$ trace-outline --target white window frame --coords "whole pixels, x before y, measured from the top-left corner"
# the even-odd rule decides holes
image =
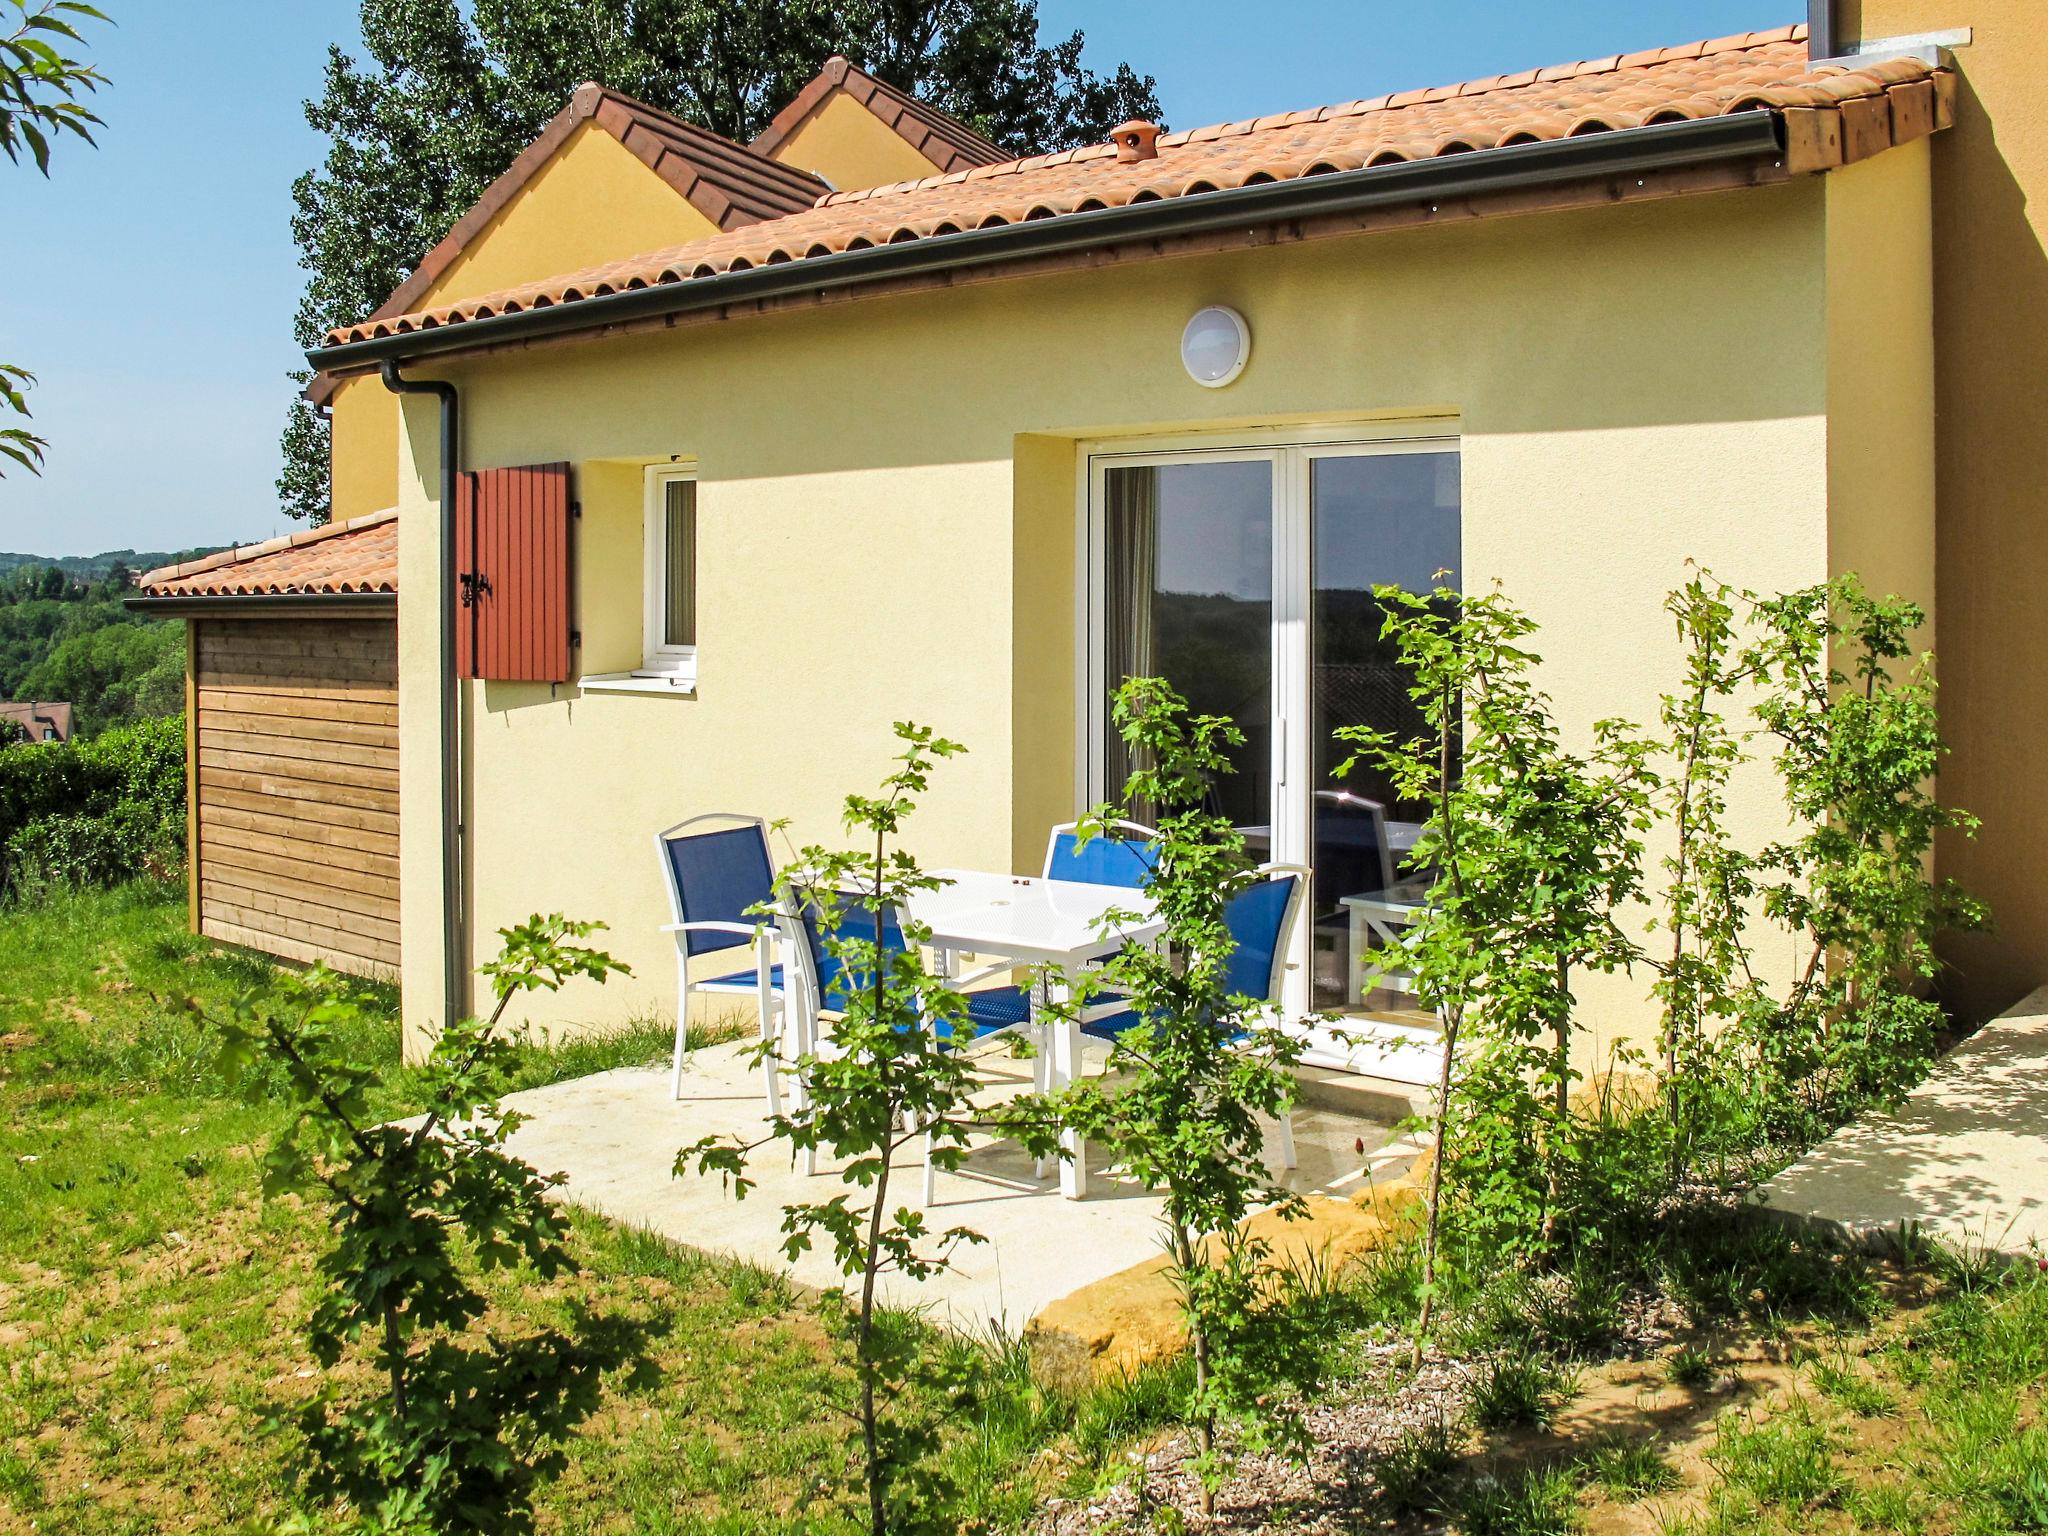
[[[695,466],[653,466],[647,471],[643,524],[643,666],[633,675],[666,680],[683,679],[693,687],[697,674],[698,646],[665,644],[666,503],[669,485],[681,482],[700,483]],[[694,558],[689,575],[693,607],[699,594],[697,562]]]

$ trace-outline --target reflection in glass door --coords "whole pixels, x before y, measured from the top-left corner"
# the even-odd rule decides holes
[[[1391,584],[1416,592],[1458,586],[1460,531],[1460,463],[1455,451],[1320,454],[1310,460],[1309,509],[1312,527],[1310,626],[1312,764],[1310,819],[1312,1004],[1319,1011],[1356,1011],[1366,1004],[1364,968],[1352,945],[1371,936],[1367,905],[1417,876],[1403,864],[1424,817],[1423,807],[1403,801],[1387,778],[1361,764],[1341,781],[1333,773],[1348,753],[1333,739],[1337,728],[1362,724],[1406,739],[1422,733],[1425,725],[1389,643],[1381,638],[1383,613],[1372,587]]]
[[[1109,699],[1126,676],[1163,675],[1201,712],[1228,716],[1246,736],[1216,788],[1214,808],[1242,829],[1253,858],[1312,867],[1310,906],[1298,930],[1284,998],[1288,1014],[1399,1009],[1409,1000],[1367,994],[1358,950],[1371,942],[1378,902],[1396,901],[1422,813],[1370,772],[1336,780],[1333,769],[1349,754],[1332,741],[1338,727],[1360,724],[1412,736],[1422,723],[1381,630],[1375,584],[1422,591],[1459,584],[1461,503],[1459,457],[1453,438],[1102,456],[1091,462],[1086,799],[1118,799],[1134,766],[1110,719]]]
[[[1271,820],[1273,573],[1273,464],[1263,459],[1115,465],[1107,470],[1102,485],[1102,609],[1104,656],[1098,723],[1104,761],[1103,783],[1110,796],[1119,794],[1135,764],[1109,716],[1110,700],[1122,680],[1134,676],[1164,676],[1198,713],[1220,714],[1237,722],[1246,739],[1232,754],[1236,771],[1218,778],[1213,808],[1244,829],[1257,857],[1264,858]]]

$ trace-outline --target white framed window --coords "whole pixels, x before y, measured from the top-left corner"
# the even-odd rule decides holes
[[[694,681],[697,661],[697,568],[698,540],[697,479],[694,470],[663,467],[648,473],[644,534],[645,563],[644,632],[644,666],[636,675]]]

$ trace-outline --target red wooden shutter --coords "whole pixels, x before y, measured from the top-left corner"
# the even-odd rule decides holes
[[[460,476],[457,512],[458,609],[457,668],[459,677],[492,680],[564,682],[570,678],[569,579],[569,465],[555,464],[475,471]]]

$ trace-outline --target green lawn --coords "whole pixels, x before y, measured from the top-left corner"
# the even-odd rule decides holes
[[[216,953],[185,932],[181,891],[133,887],[0,914],[0,1420],[0,1530],[100,1532],[263,1530],[292,1508],[293,1432],[265,1424],[312,1389],[314,1367],[299,1342],[320,1216],[293,1198],[262,1204],[254,1159],[280,1119],[276,1109],[231,1099],[212,1081],[206,1032],[181,999],[220,1003],[271,979],[263,963]],[[543,1531],[735,1532],[838,1527],[843,1466],[838,1358],[804,1299],[765,1272],[703,1258],[595,1219],[577,1218],[572,1246],[583,1273],[549,1286],[506,1277],[491,1286],[501,1334],[550,1324],[583,1334],[594,1357],[615,1360],[597,1408],[571,1442],[568,1472],[542,1496]],[[1012,1514],[1032,1501],[1017,1468],[1055,1426],[1031,1394],[1011,1389],[960,1440],[951,1463],[965,1483],[964,1516]],[[528,1084],[665,1054],[666,1035],[652,1028],[615,1041],[527,1058]],[[395,1015],[364,1035],[363,1057],[396,1066]],[[390,1113],[408,1111],[406,1074],[394,1071]]]

